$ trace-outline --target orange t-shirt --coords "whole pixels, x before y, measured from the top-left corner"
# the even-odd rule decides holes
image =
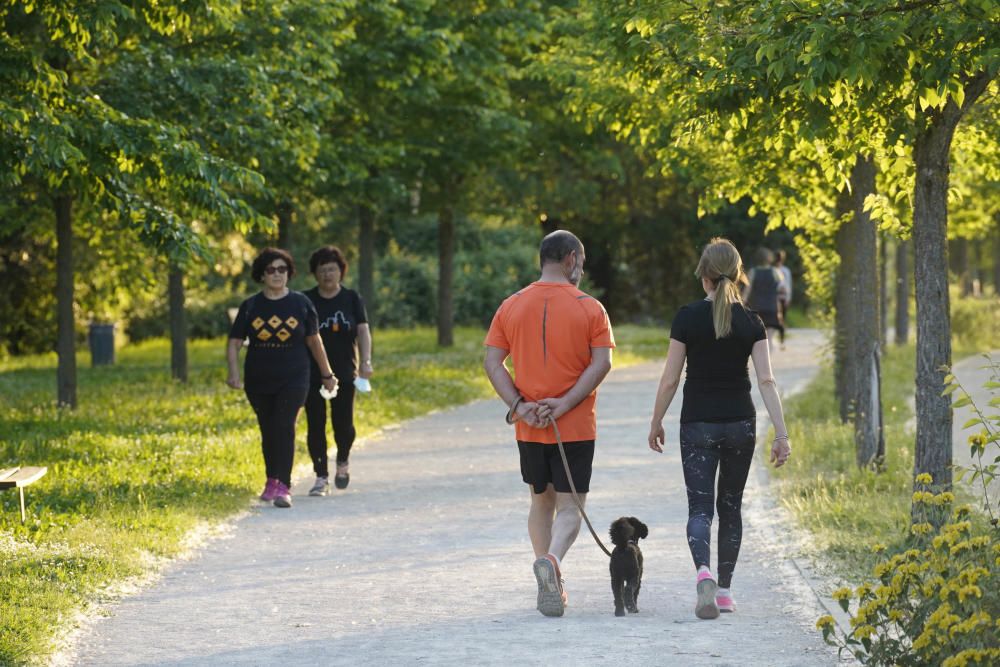
[[[568,283],[534,282],[505,300],[495,314],[484,344],[508,351],[513,359],[515,385],[525,400],[531,401],[562,396],[572,388],[591,361],[591,347],[615,348],[615,342],[607,314],[600,302]],[[563,442],[596,439],[596,389],[557,421]],[[555,444],[553,428],[536,429],[519,420],[516,424],[516,438],[521,441]]]

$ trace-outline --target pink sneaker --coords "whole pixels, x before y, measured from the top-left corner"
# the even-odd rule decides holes
[[[716,602],[716,594],[718,587],[716,582],[710,572],[704,571],[698,574],[697,579],[697,601],[695,611],[696,616],[701,619],[714,619],[718,617],[720,613],[720,609]]]
[[[276,484],[279,482],[273,478],[267,478],[266,484],[263,491],[260,496],[260,500],[266,502],[270,502],[274,500],[276,493]]]
[[[273,499],[273,503],[275,507],[284,508],[290,508],[292,505],[290,493],[290,489],[285,484],[278,480],[275,480],[275,489]]]
[[[731,594],[725,594],[717,593],[715,600],[720,612],[725,613],[731,613],[735,612],[736,606],[735,602]]]

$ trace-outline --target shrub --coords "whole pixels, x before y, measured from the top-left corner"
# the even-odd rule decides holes
[[[951,320],[953,337],[960,343],[978,349],[995,349],[1000,346],[1000,299],[992,298],[953,298],[951,304]]]
[[[914,546],[901,553],[881,558],[873,571],[875,582],[865,583],[855,590],[841,588],[832,595],[844,611],[849,613],[852,600],[857,601],[850,617],[851,631],[842,633],[830,615],[819,618],[817,625],[827,642],[849,652],[866,665],[940,665],[944,667],[1000,663],[1000,529],[988,483],[981,486],[983,505],[988,523],[967,504],[952,509],[955,497],[950,491],[933,492],[930,475],[917,475],[913,501],[915,521],[910,528]],[[1000,449],[1000,414],[985,415],[977,407],[978,417],[965,424],[983,429],[968,438],[978,463],[972,466],[972,479],[993,480],[996,466],[982,463],[987,447]],[[951,375],[944,391],[951,393],[962,388]],[[967,393],[960,391],[956,405],[972,402]],[[990,381],[986,386],[994,393],[1000,383]],[[1000,398],[992,396],[990,407],[1000,406]]]

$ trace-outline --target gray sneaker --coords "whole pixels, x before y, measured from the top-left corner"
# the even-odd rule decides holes
[[[318,476],[313,486],[309,492],[309,496],[326,496],[329,492],[329,482],[328,477],[320,477]]]
[[[532,566],[538,586],[537,603],[537,608],[544,616],[557,617],[563,616],[565,605],[562,595],[563,591],[559,574],[556,569],[554,561],[545,556],[537,559]]]

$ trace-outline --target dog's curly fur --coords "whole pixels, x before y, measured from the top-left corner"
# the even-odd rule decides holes
[[[612,523],[609,530],[610,538],[615,547],[612,552],[610,562],[611,583],[613,592],[616,616],[624,616],[626,608],[629,613],[638,613],[637,601],[640,588],[643,569],[643,557],[637,541],[648,536],[648,527],[635,517],[621,517]]]

